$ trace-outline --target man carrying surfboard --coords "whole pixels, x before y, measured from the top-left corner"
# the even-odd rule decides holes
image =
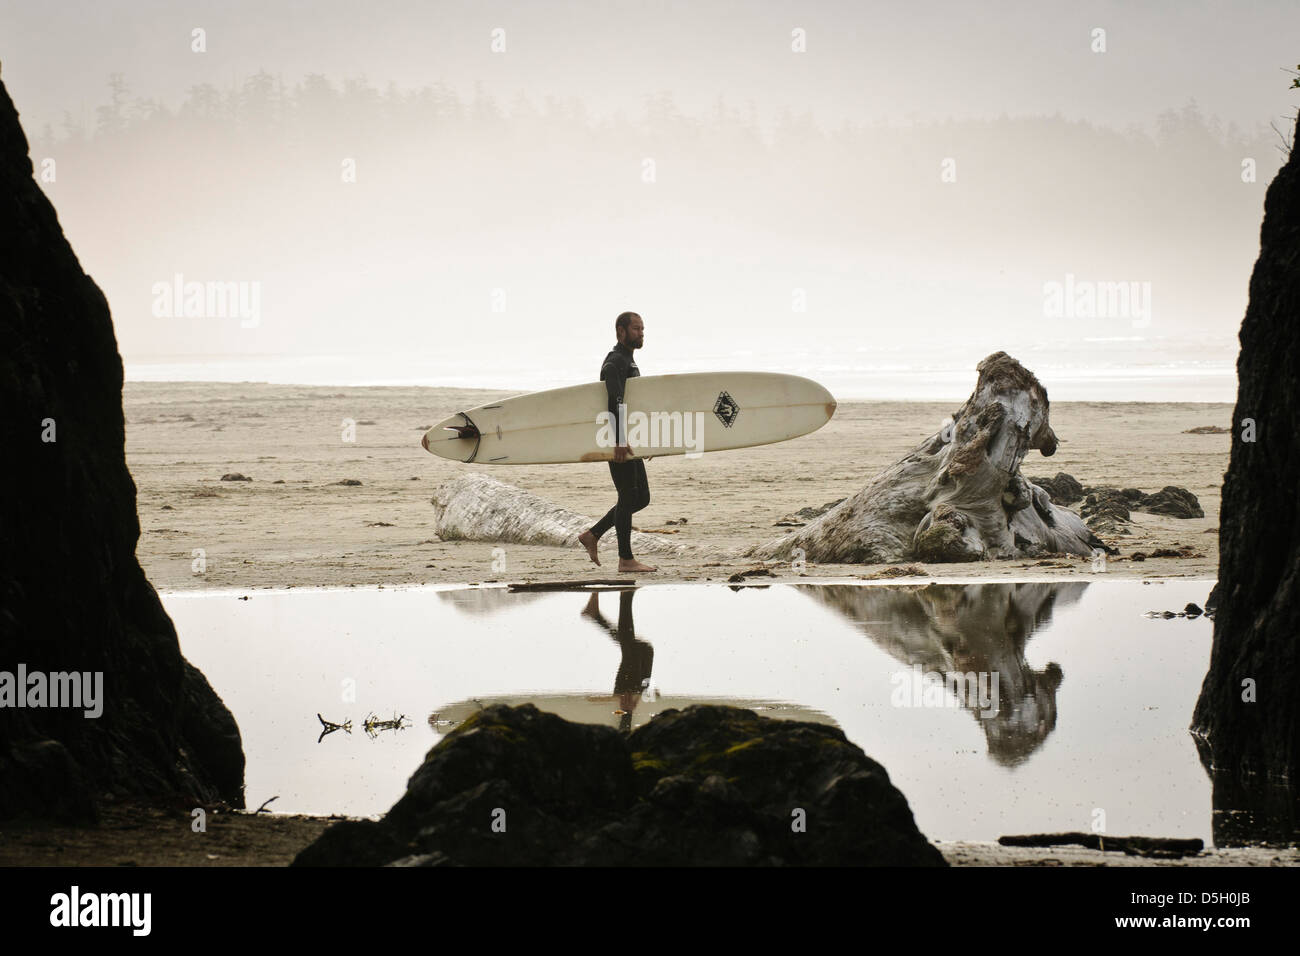
[[[632,450],[626,443],[625,391],[627,379],[641,375],[632,352],[644,345],[644,326],[642,318],[634,312],[624,312],[617,317],[615,324],[617,343],[604,359],[599,378],[605,382],[611,419],[616,425],[619,444],[614,448],[614,459],[608,463],[618,495],[618,501],[593,527],[579,536],[578,541],[587,551],[591,560],[599,566],[597,547],[600,537],[611,527],[615,527],[618,543],[618,572],[651,572],[658,569],[635,560],[631,547],[631,515],[647,506],[650,498],[644,460],[638,459],[628,460]]]

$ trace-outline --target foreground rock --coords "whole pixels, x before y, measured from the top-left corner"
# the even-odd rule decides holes
[[[1300,655],[1297,621],[1300,616],[1300,523],[1300,436],[1295,427],[1296,408],[1300,407],[1300,268],[1300,152],[1293,152],[1268,189],[1260,241],[1261,249],[1251,278],[1249,305],[1239,333],[1241,348],[1237,365],[1239,389],[1232,422],[1232,449],[1222,491],[1219,579],[1211,661],[1191,724],[1206,764],[1248,790],[1300,779]],[[1216,807],[1222,784],[1216,780]]]
[[[512,707],[497,705],[473,715],[434,748],[410,780],[407,792],[381,821],[344,822],[332,827],[295,859],[297,866],[398,865],[945,865],[941,855],[917,829],[905,798],[889,781],[887,772],[831,726],[758,717],[754,712],[731,707],[701,706],[666,711],[626,738],[613,728],[572,723],[528,705]]]
[[[973,395],[953,414],[953,423],[919,444],[906,457],[877,476],[860,492],[827,511],[804,528],[752,548],[746,556],[787,559],[800,550],[809,561],[857,563],[930,562],[963,562],[1058,553],[1089,555],[1099,548],[1114,553],[1072,511],[1053,503],[1048,492],[1021,476],[1020,465],[1032,448],[1047,456],[1054,455],[1058,441],[1050,425],[1047,392],[1033,374],[1004,352],[988,355],[977,366],[979,376]]]
[[[62,233],[54,209],[34,181],[27,144],[8,93],[0,83],[0,338],[0,441],[6,456],[0,475],[0,670],[10,675],[60,672],[102,675],[101,716],[87,718],[84,707],[0,707],[0,820],[22,815],[73,821],[94,820],[101,794],[156,801],[176,797],[197,803],[221,800],[242,807],[243,755],[236,723],[202,675],[182,658],[174,628],[134,556],[139,531],[134,485],[125,463],[121,364],[108,307],[100,290],[83,271]]]
[[[465,473],[440,485],[432,499],[436,532],[442,540],[465,540],[562,547],[575,547],[577,536],[595,523],[595,519],[569,510],[525,490],[478,473]],[[633,531],[632,546],[636,553],[682,553],[687,548],[666,542],[662,536]],[[614,534],[608,534],[600,542],[601,550],[616,550],[617,544]],[[611,506],[616,496],[612,485],[608,497]]]

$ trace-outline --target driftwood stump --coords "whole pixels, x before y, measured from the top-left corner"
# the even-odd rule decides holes
[[[1054,454],[1058,440],[1050,425],[1047,391],[1018,361],[999,350],[977,364],[978,380],[972,396],[954,413],[952,420],[864,488],[803,528],[749,549],[747,556],[788,559],[800,548],[810,561],[877,564],[897,561],[963,562],[1058,553],[1089,555],[1097,549],[1118,553],[1098,539],[1075,513],[1052,503],[1047,493],[1021,476],[1019,467],[1028,451],[1036,448],[1046,457]]]

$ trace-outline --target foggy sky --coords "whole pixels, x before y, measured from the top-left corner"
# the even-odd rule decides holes
[[[964,118],[1057,113],[1107,125],[1149,124],[1158,111],[1195,100],[1205,113],[1248,125],[1293,112],[1280,68],[1295,66],[1300,6],[1290,0],[1255,0],[1248,4],[1189,0],[1002,0],[998,2],[807,2],[687,0],[541,0],[534,2],[375,0],[102,0],[4,1],[0,6],[0,51],[11,92],[36,125],[58,121],[64,110],[94,109],[109,72],[127,72],[138,94],[174,102],[194,83],[226,84],[262,68],[292,78],[314,72],[414,87],[441,79],[468,92],[476,81],[501,98],[523,89],[579,97],[600,114],[637,110],[644,95],[669,88],[686,109],[708,107],[718,93],[740,102],[753,98],[763,115],[809,108],[828,126],[843,120]],[[189,31],[198,25],[209,32],[208,53],[198,57],[189,50]],[[489,52],[489,31],[496,26],[507,29],[507,56]],[[1106,28],[1109,48],[1103,56],[1089,51],[1092,28]],[[790,56],[790,30],[806,29],[808,53]]]
[[[0,69],[40,162],[55,160],[58,179],[43,183],[83,264],[108,295],[124,356],[456,351],[512,369],[576,350],[578,371],[598,360],[618,311],[640,310],[665,372],[699,350],[772,352],[811,343],[852,352],[904,341],[968,343],[975,358],[999,348],[1018,354],[1071,338],[1231,334],[1241,322],[1266,185],[1281,161],[1269,121],[1288,129],[1300,92],[1287,90],[1300,9],[1295,3],[691,3],[165,2],[161,0],[0,5]],[[1154,306],[1149,322],[1045,316],[1045,282],[1149,282]],[[178,274],[191,281],[259,284],[259,322],[153,314],[160,286]],[[109,74],[121,73],[129,92],[116,119],[104,117]],[[441,114],[421,87],[456,95],[462,113]],[[192,28],[206,30],[207,53],[191,52]],[[793,28],[806,30],[807,53],[791,52]],[[196,110],[196,90],[208,84],[214,106]],[[1241,182],[1242,160],[1258,163],[1257,182]],[[505,29],[506,52],[491,53],[492,29]],[[1106,30],[1106,53],[1091,50],[1095,27]],[[355,162],[356,182],[340,181],[344,161]],[[261,70],[275,89],[252,89]],[[951,158],[956,181],[939,178]]]

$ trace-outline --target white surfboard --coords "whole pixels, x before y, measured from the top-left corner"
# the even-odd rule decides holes
[[[837,406],[834,398],[821,384],[799,376],[765,372],[710,372],[637,377],[627,380],[627,441],[635,458],[704,453],[755,446],[787,440],[815,431],[829,421]],[[516,396],[459,413],[429,428],[421,442],[428,452],[455,461],[480,464],[534,464],[612,461],[617,437],[608,419],[607,392],[603,381]]]

